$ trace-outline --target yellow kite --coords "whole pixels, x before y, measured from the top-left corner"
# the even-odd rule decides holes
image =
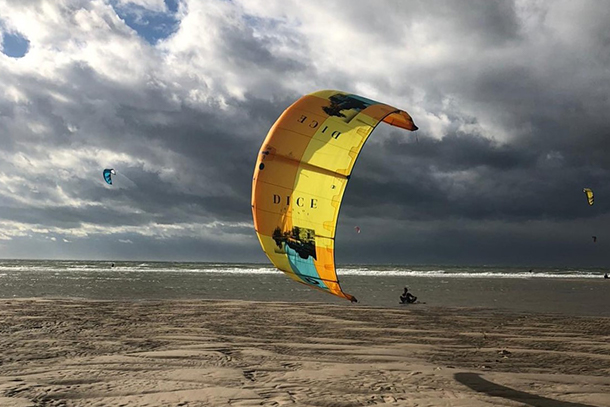
[[[583,191],[586,195],[588,203],[591,207],[594,203],[594,195],[592,190],[588,188],[584,188]]]
[[[297,281],[334,295],[356,302],[355,297],[342,291],[336,274],[334,258],[334,242],[339,211],[344,192],[355,162],[366,140],[380,121],[412,131],[417,129],[410,115],[403,110],[359,96],[335,90],[323,90],[304,96],[287,108],[271,128],[261,147],[254,172],[252,190],[252,208],[255,228],[262,248],[275,266]]]

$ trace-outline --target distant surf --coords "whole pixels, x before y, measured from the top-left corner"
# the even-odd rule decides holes
[[[245,263],[210,263],[188,262],[98,261],[34,260],[0,260],[0,278],[6,277],[7,273],[20,271],[35,272],[105,272],[112,268],[114,272],[131,273],[145,272],[150,273],[212,273],[235,274],[277,274],[281,272],[269,264]],[[360,276],[381,276],[443,278],[512,278],[527,279],[532,278],[565,279],[598,278],[607,270],[600,268],[565,268],[551,267],[528,269],[523,267],[503,266],[404,265],[343,265],[338,267],[337,273],[341,276],[355,275]],[[113,262],[115,266],[111,267]]]

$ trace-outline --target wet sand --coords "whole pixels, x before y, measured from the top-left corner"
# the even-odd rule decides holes
[[[180,301],[172,300],[131,302],[52,299],[0,299],[0,406],[285,406],[365,406],[379,404],[399,406],[518,406],[564,407],[610,406],[610,318],[519,313],[485,309],[422,307],[387,308],[317,303],[224,301]]]

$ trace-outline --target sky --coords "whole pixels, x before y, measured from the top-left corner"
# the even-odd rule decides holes
[[[341,89],[409,111],[419,129],[415,134],[381,124],[370,137],[358,160],[343,199],[336,239],[336,263],[465,264],[610,267],[610,9],[605,2],[561,0],[380,1],[211,0],[0,0],[0,258],[268,262],[254,233],[250,203],[252,174],[260,145],[279,114],[302,95],[323,89]],[[102,169],[115,168],[114,185],[104,184]],[[582,188],[594,189],[596,203],[588,206]]]

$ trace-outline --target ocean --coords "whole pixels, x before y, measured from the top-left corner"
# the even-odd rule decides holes
[[[268,264],[197,263],[193,262],[115,262],[115,268],[110,261],[0,260],[0,298],[76,298],[102,300],[229,299],[263,301],[314,302],[349,305],[347,301],[309,288],[295,282]],[[559,313],[573,315],[610,316],[610,279],[603,280],[604,268],[538,268],[530,270],[521,267],[405,265],[340,265],[337,271],[344,291],[357,296],[360,305],[383,307],[450,307],[483,308],[528,312]],[[408,286],[411,292],[418,297],[420,303],[406,306],[397,304],[404,286]]]

